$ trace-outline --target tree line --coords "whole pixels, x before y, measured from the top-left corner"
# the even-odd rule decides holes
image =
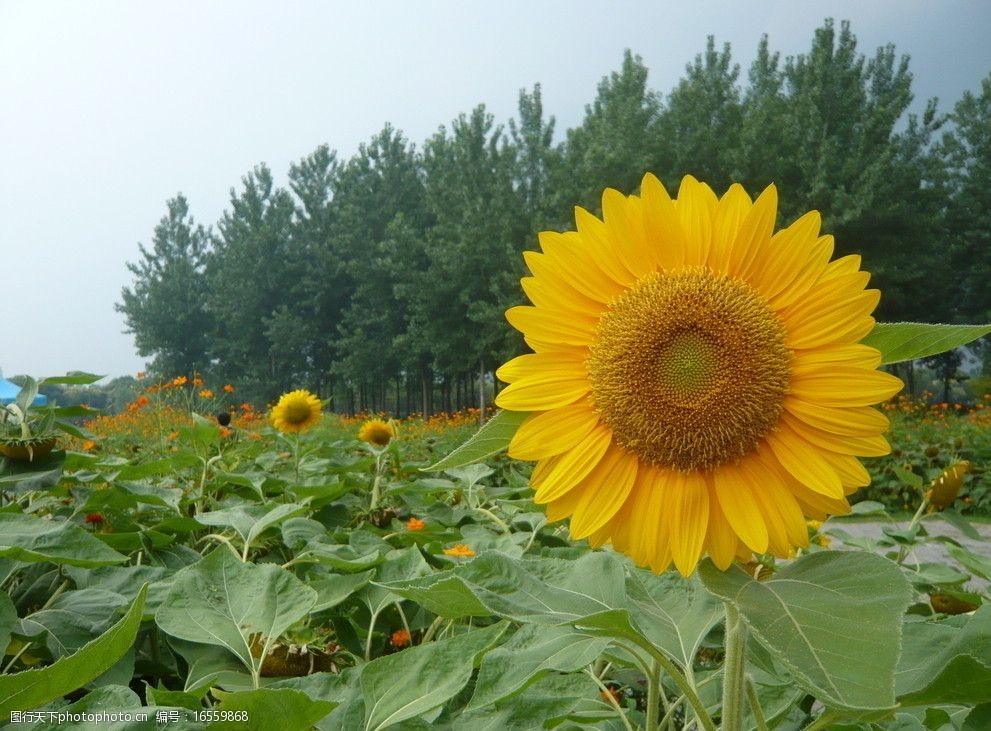
[[[537,231],[571,229],[575,204],[598,213],[603,187],[634,193],[644,172],[653,171],[670,187],[691,173],[721,193],[734,181],[754,194],[773,181],[779,187],[781,226],[813,207],[823,212],[824,230],[835,234],[838,254],[861,253],[883,295],[879,320],[987,321],[991,313],[991,73],[946,114],[930,99],[921,114],[910,114],[912,73],[891,44],[863,56],[848,23],[825,22],[814,34],[808,53],[782,59],[764,37],[744,79],[727,43],[719,48],[712,38],[667,95],[650,88],[643,60],[627,50],[620,68],[603,78],[581,124],[556,139],[554,118],[543,109],[540,84],[520,92],[517,117],[499,125],[483,104],[459,116],[418,147],[388,123],[347,160],[325,145],[289,167],[288,188],[275,185],[270,168],[258,164],[231,193],[229,207],[212,229],[195,222],[181,193],[172,200],[137,262],[127,264],[135,279],[116,305],[153,373],[163,377],[199,372],[236,383],[244,396],[266,402],[287,389],[307,387],[339,411],[434,412],[476,404],[499,387],[493,369],[525,347],[503,318],[506,308],[524,302],[518,279],[526,274],[521,251],[537,248]]]

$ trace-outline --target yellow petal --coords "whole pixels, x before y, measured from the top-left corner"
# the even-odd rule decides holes
[[[880,299],[880,292],[876,290],[867,290],[842,303],[822,303],[821,309],[800,317],[792,314],[786,315],[787,343],[790,348],[795,349],[811,348],[822,344],[844,342],[845,337],[853,329],[860,330],[869,320],[869,315],[876,307]]]
[[[799,299],[806,296],[809,290],[824,274],[830,258],[834,251],[834,238],[830,235],[818,238],[809,251],[805,260],[789,285],[767,300],[774,310],[780,310],[790,305]]]
[[[588,252],[596,265],[612,279],[626,287],[636,280],[635,274],[625,266],[620,250],[628,245],[628,241],[620,238],[613,230],[621,225],[619,220],[613,221],[614,226],[610,226],[582,208],[576,206],[575,211],[576,227],[584,240],[588,243]],[[626,197],[614,189],[607,189],[603,194],[603,200],[608,198],[611,202],[610,212],[613,217],[625,216]]]
[[[632,490],[637,473],[638,460],[614,444],[599,463],[579,485],[554,503],[568,503],[564,506],[571,517],[570,532],[573,539],[580,539],[588,537],[606,525],[622,507]]]
[[[573,448],[592,431],[599,422],[598,416],[592,409],[586,399],[582,402],[540,413],[532,414],[521,425],[510,442],[508,453],[513,458],[528,461],[533,461],[558,454]]]
[[[604,304],[595,301],[573,290],[556,287],[546,281],[531,277],[523,277],[521,281],[521,285],[528,299],[539,308],[569,312],[575,312],[584,317],[597,319],[605,308]]]
[[[884,456],[890,453],[890,447],[883,436],[877,435],[862,437],[837,435],[817,429],[785,412],[781,418],[800,436],[808,442],[820,448],[841,454],[870,457]]]
[[[780,422],[777,428],[766,437],[766,441],[780,465],[798,480],[812,489],[831,497],[843,497],[841,480],[836,472],[822,455],[822,450],[816,448],[797,435],[786,423]]]
[[[783,403],[786,411],[812,427],[837,435],[862,437],[879,435],[887,431],[890,425],[888,418],[875,409],[868,406],[852,407],[834,407],[811,403],[788,395]]]
[[[753,266],[760,251],[769,245],[777,214],[777,188],[772,184],[763,191],[754,203],[740,228],[730,253],[729,273],[745,280],[749,281]]]
[[[710,510],[708,529],[706,540],[706,549],[714,564],[721,570],[726,570],[733,561],[736,553],[738,541],[736,535],[730,526],[717,500],[710,496],[709,502]]]
[[[666,506],[670,512],[671,550],[673,560],[680,573],[687,577],[693,572],[698,562],[704,543],[709,518],[709,492],[704,479],[698,472],[676,472],[671,475],[666,490],[667,495]]]
[[[714,272],[722,274],[727,273],[730,261],[730,253],[741,226],[752,206],[752,201],[741,185],[734,183],[719,201],[716,210],[709,254],[708,265]]]
[[[831,366],[839,365],[855,366],[874,370],[881,365],[881,353],[874,348],[857,343],[838,345],[827,345],[807,350],[800,350],[795,352],[795,357],[792,367],[793,372],[800,372],[827,364]]]
[[[737,465],[727,463],[714,470],[713,477],[715,496],[719,503],[723,514],[735,533],[746,546],[757,553],[766,552],[768,545],[768,532],[759,505],[753,495],[752,490],[758,488],[759,484],[752,484],[753,476],[743,472]]]
[[[598,301],[607,302],[626,288],[622,282],[615,279],[600,266],[588,243],[577,233],[542,232],[539,236],[540,245],[542,250],[548,258],[546,263],[560,271],[569,284],[584,294]]]
[[[684,265],[686,248],[688,243],[675,207],[666,190],[658,179],[653,174],[646,174],[642,182],[641,187],[646,235],[660,267],[667,270],[677,269]]]
[[[830,406],[866,406],[884,401],[899,392],[903,387],[902,380],[886,372],[845,366],[836,366],[830,368],[793,374],[789,388],[791,395],[804,401]]]
[[[607,427],[598,425],[575,447],[559,456],[559,461],[549,473],[538,481],[531,476],[531,483],[537,488],[534,498],[537,503],[545,503],[557,499],[582,481],[602,459],[612,441],[612,433]]]
[[[586,377],[584,361],[576,352],[569,351],[525,354],[512,359],[500,367],[496,372],[496,376],[508,384],[529,376],[540,377],[550,374],[556,374],[566,378],[581,378]]]
[[[845,494],[849,494],[862,487],[869,485],[872,477],[856,457],[826,452],[822,455],[838,474],[843,485]]]
[[[586,346],[594,342],[597,320],[581,316],[574,312],[556,311],[528,306],[517,306],[506,311],[506,318],[513,327],[527,335],[531,335],[543,341],[571,345]]]
[[[682,180],[675,206],[688,242],[688,247],[685,252],[685,266],[701,266],[708,260],[712,234],[712,224],[718,201],[711,188],[687,174]]]
[[[769,246],[759,253],[752,282],[763,295],[769,300],[792,284],[808,261],[810,254],[818,239],[821,217],[818,211],[810,211],[786,228],[779,231],[772,236]],[[821,261],[821,267],[825,269],[826,261]]]
[[[498,407],[512,411],[545,411],[570,405],[589,392],[589,384],[587,378],[577,378],[571,379],[547,377],[531,377],[514,382],[499,393],[495,400]]]

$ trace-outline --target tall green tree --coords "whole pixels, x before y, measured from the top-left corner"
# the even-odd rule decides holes
[[[289,192],[275,186],[270,170],[264,165],[259,165],[242,179],[242,192],[231,191],[231,210],[224,213],[207,268],[210,287],[210,310],[216,319],[217,329],[210,347],[219,371],[227,379],[237,379],[248,393],[258,400],[271,400],[281,391],[297,386],[311,369],[305,345],[289,331],[301,318],[288,317],[298,304],[290,296],[306,264],[296,248],[291,235],[295,204]]]
[[[963,295],[956,302],[956,318],[966,320],[991,321],[991,183],[991,73],[982,80],[979,93],[966,92],[956,105],[950,117],[951,127],[941,140],[938,150],[947,171],[947,199],[946,223],[953,249],[953,278]]]
[[[708,36],[706,52],[698,55],[686,68],[687,73],[667,98],[665,107],[659,116],[656,131],[657,158],[653,169],[668,186],[675,187],[684,175],[689,174],[707,182],[720,193],[739,177],[735,166],[739,157],[740,130],[743,114],[740,90],[738,84],[739,66],[732,63],[729,43],[720,50],[716,49],[714,37]]]
[[[912,319],[940,317],[943,306],[938,295],[939,288],[925,285],[939,269],[938,249],[940,196],[930,181],[938,174],[930,148],[932,135],[941,123],[932,101],[921,118],[906,114],[912,98],[908,56],[897,58],[892,45],[879,48],[870,60],[857,52],[857,40],[845,21],[837,31],[831,19],[816,31],[810,51],[780,63],[778,56],[768,51],[766,39],[761,43],[744,98],[739,167],[743,180],[753,192],[774,181],[779,188],[783,223],[788,223],[807,210],[814,208],[823,213],[824,230],[836,234],[837,254],[861,253],[885,294],[880,313],[885,318]]]
[[[128,270],[134,275],[134,287],[124,287],[115,309],[124,314],[129,333],[133,333],[139,356],[152,357],[151,368],[158,376],[166,377],[205,369],[209,364],[208,352],[213,320],[207,304],[208,294],[205,266],[209,251],[209,232],[192,219],[186,199],[180,194],[167,202],[167,212],[155,228],[150,250],[139,243],[141,258],[135,263],[127,263]]]
[[[567,131],[562,164],[554,181],[554,189],[557,195],[554,207],[567,209],[575,203],[595,212],[600,208],[602,190],[606,187],[614,187],[625,193],[635,191],[645,173],[651,169],[658,155],[655,147],[658,143],[657,124],[661,109],[660,95],[647,86],[648,70],[641,58],[626,50],[620,70],[611,74],[600,82],[595,100],[587,106],[582,124],[578,127]]]

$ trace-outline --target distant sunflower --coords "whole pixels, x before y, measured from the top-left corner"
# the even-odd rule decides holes
[[[285,433],[299,433],[312,427],[319,421],[322,415],[322,403],[316,396],[305,390],[296,390],[283,395],[272,409],[269,416],[272,425],[279,431]]]
[[[359,430],[358,438],[361,440],[379,447],[386,447],[395,436],[395,432],[391,424],[380,419],[370,419],[362,424]]]
[[[511,441],[509,452],[515,458],[537,461],[531,480],[552,521],[571,516],[571,534],[598,546],[607,543],[660,573],[673,562],[682,575],[691,574],[704,552],[722,569],[754,552],[788,556],[793,547],[809,545],[805,519],[849,512],[846,496],[871,479],[856,457],[887,454],[887,418],[870,406],[894,395],[903,386],[897,378],[879,370],[880,352],[857,343],[872,330],[879,291],[864,289],[870,275],[859,270],[859,255],[832,260],[833,237],[820,235],[820,214],[813,210],[775,234],[777,192],[772,184],[754,201],[735,183],[722,198],[688,175],[673,201],[655,176],[646,175],[639,196],[604,191],[603,220],[576,208],[577,232],[540,234],[541,253],[523,254],[532,274],[521,282],[533,306],[512,307],[505,315],[535,352],[508,361],[497,373],[508,384],[496,401],[507,410],[532,412]]]

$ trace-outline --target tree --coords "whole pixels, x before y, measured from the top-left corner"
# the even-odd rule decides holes
[[[209,232],[195,223],[189,212],[187,200],[180,194],[167,202],[167,213],[155,228],[151,251],[139,244],[141,260],[126,265],[135,278],[133,288],[123,287],[120,301],[114,308],[124,314],[129,333],[133,333],[139,356],[153,356],[151,370],[162,377],[189,373],[207,368],[209,342],[213,321],[207,305],[208,295],[205,266],[209,251]]]
[[[687,77],[682,79],[668,97],[666,106],[659,116],[657,126],[657,160],[654,169],[668,185],[677,185],[684,175],[691,174],[715,188],[720,193],[737,179],[736,163],[739,158],[739,135],[743,114],[740,91],[738,86],[739,66],[732,63],[729,44],[725,44],[721,52],[716,50],[714,37],[708,36],[706,53],[697,55],[692,64],[687,66]]]
[[[650,170],[658,156],[655,148],[659,143],[657,124],[661,109],[660,97],[647,87],[648,70],[640,58],[626,50],[620,71],[614,72],[600,82],[595,101],[586,107],[585,117],[580,127],[568,130],[562,160],[554,185],[556,191],[555,210],[570,210],[571,206],[578,204],[592,211],[598,211],[602,189],[612,187],[628,194],[637,188],[644,174]]]
[[[291,328],[305,321],[305,316],[289,317],[300,303],[291,297],[307,263],[294,246],[291,229],[295,206],[289,192],[275,187],[269,168],[261,164],[243,178],[243,192],[230,191],[232,210],[224,213],[207,270],[210,287],[210,311],[216,319],[217,329],[209,352],[216,358],[218,370],[226,379],[238,379],[248,394],[259,400],[270,400],[280,392],[296,386],[312,370],[305,344],[296,339],[280,338],[274,341],[270,336],[274,327]]]

